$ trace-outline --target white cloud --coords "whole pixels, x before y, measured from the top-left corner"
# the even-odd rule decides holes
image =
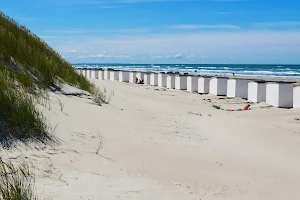
[[[187,59],[191,60],[195,60],[195,56],[193,55],[189,55],[188,57],[187,55]]]
[[[68,51],[68,53],[76,53],[78,51],[75,49]]]
[[[60,52],[67,52],[69,48],[76,49],[89,49],[89,55],[96,55],[103,51],[112,52],[127,52],[135,63],[144,59],[150,62],[156,58],[161,63],[173,61],[178,62],[174,55],[174,50],[180,50],[180,54],[185,58],[190,55],[194,55],[196,59],[192,62],[204,62],[221,63],[228,62],[230,56],[235,58],[230,61],[237,63],[259,63],[273,63],[277,62],[286,63],[300,63],[300,59],[299,55],[300,49],[300,31],[236,31],[232,32],[220,31],[217,32],[210,31],[206,32],[181,34],[131,35],[118,37],[112,37],[108,39],[104,39],[99,36],[91,37],[85,40],[79,40],[71,37],[64,40],[59,38],[51,44]],[[99,55],[99,63],[103,57],[115,57],[106,55]],[[115,53],[111,55],[123,55],[120,53]],[[93,61],[97,61],[96,56],[94,56]],[[204,58],[208,55],[210,59]],[[87,60],[92,58],[85,57]],[[76,62],[75,59],[71,61]],[[191,61],[187,59],[182,60]],[[170,55],[168,59],[167,55]]]
[[[177,59],[182,59],[183,57],[184,56],[180,53],[178,53],[174,55],[174,58]]]
[[[83,53],[87,53],[89,51],[84,50],[86,51],[83,51]]]
[[[255,23],[253,26],[256,28],[279,28],[283,29],[290,28],[300,28],[300,21],[281,21],[277,22],[271,22]]]
[[[152,59],[161,59],[165,57],[162,56],[151,56]]]
[[[152,59],[168,59],[172,56],[168,55],[157,55],[155,56],[151,56]]]
[[[107,54],[107,52],[102,52],[104,53],[89,55],[85,56],[83,55],[76,57],[80,59],[89,58],[94,58],[109,59],[127,59],[131,58],[127,55],[121,54]]]
[[[189,30],[206,29],[240,29],[240,27],[235,25],[225,24],[208,25],[194,24],[180,24],[176,25],[172,25],[166,27],[169,29],[173,29],[184,30]]]
[[[208,56],[201,56],[201,59],[210,59],[210,57]]]

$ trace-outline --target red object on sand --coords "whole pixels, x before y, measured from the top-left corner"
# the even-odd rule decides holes
[[[249,104],[247,105],[242,109],[244,110],[248,110],[250,106]]]

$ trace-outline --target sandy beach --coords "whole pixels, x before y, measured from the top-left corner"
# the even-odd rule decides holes
[[[178,199],[205,200],[226,199],[237,200],[298,199],[300,195],[298,188],[300,181],[300,132],[299,109],[281,109],[270,107],[265,104],[251,104],[252,110],[240,112],[229,112],[213,108],[213,104],[225,109],[242,108],[248,102],[241,99],[232,99],[149,86],[98,80],[91,80],[98,86],[106,89],[111,98],[110,105],[97,106],[90,99],[64,95],[59,93],[50,93],[50,109],[40,106],[46,118],[51,122],[51,126],[56,128],[53,134],[59,139],[60,145],[38,145],[34,148],[23,146],[9,150],[4,157],[9,160],[23,159],[32,163],[36,174],[36,185],[39,196],[57,200],[74,199],[148,199],[171,200]]]

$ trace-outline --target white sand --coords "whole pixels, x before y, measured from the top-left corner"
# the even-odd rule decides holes
[[[289,110],[272,108],[261,108],[262,104],[252,106],[253,110],[241,112],[228,112],[212,108],[213,104],[220,105],[224,108],[240,108],[246,105],[245,100],[220,99],[214,96],[200,95],[182,91],[164,89],[156,87],[96,80],[95,83],[106,87],[112,96],[110,105],[96,106],[88,99],[55,94],[51,94],[51,110],[44,109],[45,116],[50,120],[53,127],[58,124],[54,134],[63,142],[60,146],[49,147],[37,149],[28,149],[12,150],[6,154],[6,158],[22,158],[31,162],[35,165],[37,178],[36,182],[38,193],[43,197],[62,200],[75,199],[128,199],[139,200],[144,199],[189,200],[203,200],[226,199],[234,200],[287,199],[300,199],[300,122],[294,119],[300,116],[300,110],[294,109]],[[104,145],[99,154],[95,154],[99,141],[99,136],[103,137]],[[58,97],[65,105],[62,113],[57,102]]]

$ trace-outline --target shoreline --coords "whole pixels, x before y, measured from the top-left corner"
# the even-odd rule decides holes
[[[212,76],[216,75],[221,76],[231,76],[233,72],[237,76],[248,77],[261,78],[288,79],[300,79],[300,65],[295,64],[295,65],[272,64],[266,65],[256,64],[252,65],[242,64],[233,64],[235,65],[227,64],[159,64],[155,65],[147,64],[98,64],[95,63],[91,64],[73,64],[73,67],[78,68],[104,68],[102,69],[112,68],[116,70],[133,71],[140,71],[147,72],[145,71],[158,72],[173,72],[188,73],[192,75],[207,75]]]

